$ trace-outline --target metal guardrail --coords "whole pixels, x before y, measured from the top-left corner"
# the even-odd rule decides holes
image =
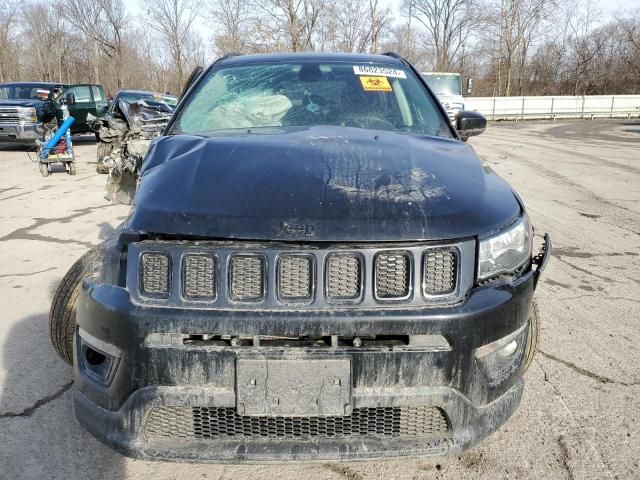
[[[475,110],[486,116],[488,120],[550,119],[555,120],[561,118],[569,119],[574,118],[625,118],[640,117],[640,95],[601,95],[597,96],[530,96],[508,97],[465,97],[465,108],[469,110]]]

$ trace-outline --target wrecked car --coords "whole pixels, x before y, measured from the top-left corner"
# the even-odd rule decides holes
[[[143,161],[130,215],[106,241],[80,259],[67,274],[56,292],[50,315],[51,338],[58,353],[73,365],[75,414],[82,425],[105,444],[131,457],[223,462],[340,459],[455,453],[473,446],[500,427],[516,410],[524,389],[523,375],[536,353],[539,325],[532,297],[552,247],[548,235],[534,249],[534,231],[523,204],[511,187],[486,166],[460,137],[482,133],[487,123],[479,113],[461,111],[454,126],[416,69],[397,55],[311,54],[224,56],[200,75],[188,89],[162,135],[153,141]]]
[[[90,118],[99,134],[99,143],[97,149],[97,173],[109,173],[105,190],[105,198],[113,203],[131,204],[132,196],[135,190],[142,161],[152,139],[160,135],[168,123],[177,101],[175,97],[138,91],[120,91],[103,119]]]

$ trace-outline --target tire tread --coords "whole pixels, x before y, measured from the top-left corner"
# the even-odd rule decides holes
[[[92,249],[75,262],[63,278],[55,292],[49,314],[49,330],[50,338],[54,348],[60,357],[68,364],[72,364],[73,354],[73,337],[75,332],[76,306],[77,299],[83,279],[90,270],[97,257],[97,249]]]

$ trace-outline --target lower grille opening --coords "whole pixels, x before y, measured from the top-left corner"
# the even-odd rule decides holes
[[[353,413],[347,416],[311,417],[251,417],[238,415],[234,407],[199,407],[161,406],[152,408],[145,424],[145,436],[150,439],[167,438],[218,439],[233,437],[300,438],[324,437],[329,438],[374,436],[401,437],[446,436],[450,429],[448,418],[442,408],[426,406],[406,407],[379,407],[354,409]]]

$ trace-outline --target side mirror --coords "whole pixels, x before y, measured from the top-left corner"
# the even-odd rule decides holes
[[[75,95],[72,93],[70,92],[65,95],[65,100],[67,105],[74,105],[75,103]]]
[[[472,94],[473,86],[473,80],[472,78],[468,78],[467,81],[467,95],[471,95]]]
[[[478,112],[465,110],[460,110],[456,116],[456,129],[460,137],[465,141],[472,136],[479,135],[485,131],[487,122],[485,117]]]

